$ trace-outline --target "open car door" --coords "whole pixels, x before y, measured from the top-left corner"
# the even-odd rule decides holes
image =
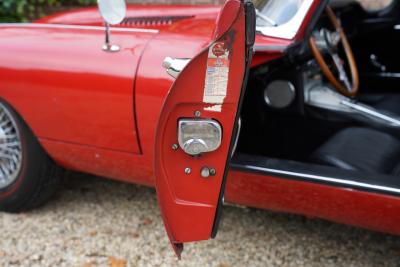
[[[174,83],[164,104],[160,117],[156,134],[155,155],[155,164],[156,186],[159,204],[167,233],[179,258],[183,248],[183,243],[209,239],[215,236],[223,201],[225,181],[229,161],[233,152],[238,131],[239,112],[247,80],[255,36],[255,11],[251,0],[228,0],[220,12],[212,41],[209,46],[192,59],[179,75]]]

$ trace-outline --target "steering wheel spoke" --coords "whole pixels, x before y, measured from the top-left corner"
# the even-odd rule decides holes
[[[352,88],[352,86],[346,71],[342,60],[337,53],[336,53],[331,54],[331,55],[334,65],[337,70],[339,74],[339,79],[345,86],[348,91],[351,92]]]

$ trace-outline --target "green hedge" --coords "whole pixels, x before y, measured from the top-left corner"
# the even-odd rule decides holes
[[[0,0],[0,22],[23,22],[31,20],[42,16],[53,9],[58,9],[63,7],[76,6],[86,6],[95,4],[96,0],[36,0]]]

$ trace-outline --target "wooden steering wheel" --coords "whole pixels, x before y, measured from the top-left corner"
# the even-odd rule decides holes
[[[356,63],[354,57],[351,47],[338,19],[332,9],[329,6],[325,9],[329,19],[333,25],[336,31],[332,35],[336,34],[336,41],[331,39],[326,33],[324,37],[320,37],[323,41],[324,46],[332,58],[333,64],[338,72],[337,78],[328,66],[321,52],[321,46],[315,36],[313,36],[309,39],[309,43],[312,53],[325,76],[338,92],[348,97],[355,97],[359,88],[359,76]],[[350,69],[352,81],[351,84],[349,79],[342,60],[340,58],[336,50],[339,40],[342,43]]]

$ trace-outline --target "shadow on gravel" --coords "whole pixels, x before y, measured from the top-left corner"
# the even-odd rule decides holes
[[[50,203],[42,208],[30,213],[19,215],[0,214],[0,227],[8,231],[0,231],[0,266],[9,265],[13,261],[26,266],[37,264],[44,266],[65,265],[72,266],[106,266],[110,264],[110,259],[117,259],[128,266],[216,266],[220,267],[235,266],[400,266],[400,238],[392,236],[294,215],[289,215],[232,206],[225,207],[219,234],[215,240],[186,245],[182,261],[177,261],[171,250],[162,225],[154,189],[116,182],[81,174],[68,173],[56,198]]]

